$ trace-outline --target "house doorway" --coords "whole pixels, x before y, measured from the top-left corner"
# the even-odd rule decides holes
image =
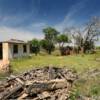
[[[3,55],[2,48],[2,43],[0,43],[0,60],[3,59]]]

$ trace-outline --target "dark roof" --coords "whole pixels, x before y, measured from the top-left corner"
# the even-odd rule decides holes
[[[0,42],[3,43],[17,43],[21,44],[25,44],[28,43],[22,40],[15,39],[11,39],[9,40]]]

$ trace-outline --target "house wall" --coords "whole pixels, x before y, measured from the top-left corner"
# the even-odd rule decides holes
[[[2,54],[3,52],[3,60],[8,60],[9,58],[9,47],[8,43],[2,43],[2,47],[3,51]]]
[[[25,44],[17,44],[18,46],[18,53],[16,54],[13,53],[13,45],[14,47],[15,43],[2,43],[3,53],[3,60],[7,60],[15,58],[23,57],[24,56],[28,56],[30,53],[30,45],[28,44],[26,44],[26,48],[27,50],[26,51],[28,52],[24,53],[23,50],[23,45]]]
[[[13,51],[13,45],[16,45],[14,44],[9,44],[9,59],[22,57],[24,56],[28,56],[30,53],[30,49],[29,44],[26,44],[26,48],[27,50],[26,51],[28,52],[24,53],[23,50],[23,45],[25,44],[17,44],[18,46],[18,53],[14,54]]]

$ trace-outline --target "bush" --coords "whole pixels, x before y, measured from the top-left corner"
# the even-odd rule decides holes
[[[99,86],[93,85],[95,86],[92,86],[90,91],[91,95],[98,95],[100,90],[100,86],[98,85]]]
[[[70,94],[69,100],[78,100],[76,99],[80,97],[80,91],[78,90],[76,90]]]
[[[36,39],[34,39],[28,42],[31,43],[31,47],[30,50],[31,48],[31,53],[34,53],[36,56],[40,51],[40,41]]]

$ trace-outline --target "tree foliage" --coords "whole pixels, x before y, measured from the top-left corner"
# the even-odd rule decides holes
[[[34,39],[30,41],[31,45],[31,49],[32,53],[35,53],[37,55],[40,51],[40,41],[36,39]]]
[[[68,36],[65,34],[61,34],[57,36],[57,41],[59,45],[59,49],[61,53],[61,55],[65,55],[66,47],[65,49],[64,44],[69,42]]]
[[[41,42],[41,47],[46,50],[48,54],[51,54],[52,51],[54,51],[55,47],[53,43],[45,39],[41,40],[40,44]]]
[[[46,50],[48,54],[51,54],[52,50],[53,52],[55,48],[56,38],[59,33],[57,30],[51,27],[48,27],[44,29],[43,30],[45,36],[43,40],[41,40],[41,47]]]
[[[48,28],[43,29],[43,31],[45,35],[45,39],[54,43],[56,42],[56,38],[59,33],[57,30],[51,27],[46,27]]]
[[[65,34],[61,34],[57,36],[57,42],[58,42],[60,47],[63,47],[64,45],[64,44],[69,42],[68,36]]]

